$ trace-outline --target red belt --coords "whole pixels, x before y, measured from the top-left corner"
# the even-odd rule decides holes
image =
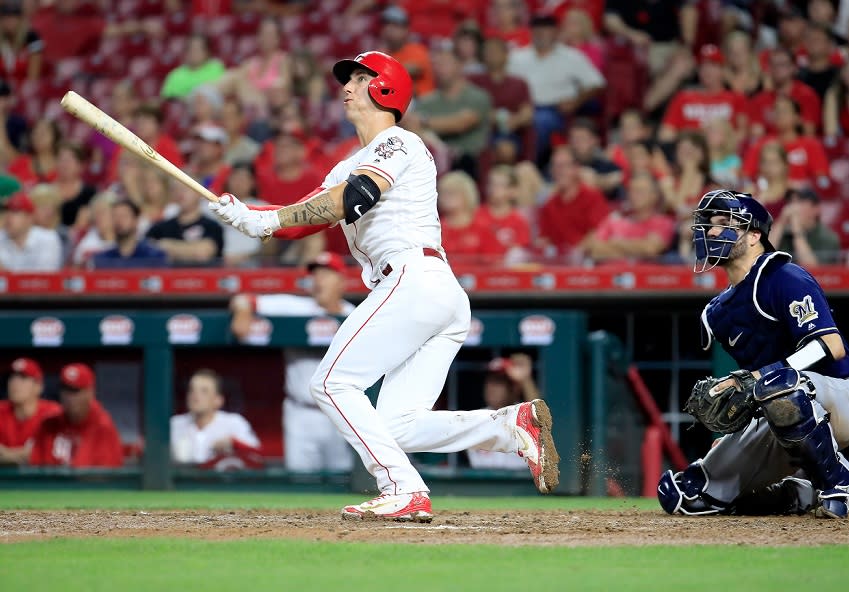
[[[422,248],[423,256],[434,257],[444,261],[442,254],[438,250],[428,247]],[[381,271],[381,274],[385,277],[392,273],[393,269],[391,265],[387,263]]]

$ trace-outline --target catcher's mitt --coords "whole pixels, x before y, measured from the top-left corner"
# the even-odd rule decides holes
[[[720,378],[708,378],[698,381],[694,386],[691,394],[684,406],[684,410],[692,415],[711,431],[727,434],[737,432],[750,423],[758,407],[753,395],[753,390],[756,380],[748,370],[735,370],[728,376]],[[717,392],[712,392],[715,386],[729,379],[734,379],[736,385],[729,386]]]

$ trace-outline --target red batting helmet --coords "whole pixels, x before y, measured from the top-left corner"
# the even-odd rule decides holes
[[[336,63],[333,68],[333,73],[336,79],[343,85],[349,81],[352,73],[355,69],[362,68],[374,76],[368,87],[370,97],[380,106],[394,112],[396,123],[402,118],[412,99],[412,80],[409,74],[402,64],[389,55],[375,51],[371,51],[360,54],[354,60],[342,60]]]

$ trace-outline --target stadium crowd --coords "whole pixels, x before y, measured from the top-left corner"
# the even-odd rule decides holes
[[[87,97],[217,194],[226,190],[254,203],[291,204],[320,184],[331,165],[358,146],[352,126],[346,123],[328,65],[367,49],[380,49],[398,58],[413,75],[415,103],[400,124],[422,136],[438,163],[443,243],[453,262],[514,265],[537,263],[583,265],[637,261],[686,262],[690,256],[690,213],[703,192],[721,186],[755,193],[777,220],[770,238],[806,265],[845,263],[840,254],[849,246],[849,92],[849,0],[408,0],[328,0],[320,2],[257,0],[0,0],[0,190],[3,220],[0,235],[0,269],[49,271],[64,268],[302,265],[324,250],[348,255],[342,232],[336,228],[301,241],[258,243],[210,219],[203,200],[60,110],[59,99],[70,88]]]

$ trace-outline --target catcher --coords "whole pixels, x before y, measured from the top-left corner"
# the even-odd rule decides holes
[[[700,316],[705,350],[717,341],[741,367],[726,378],[698,381],[684,408],[709,429],[725,434],[706,456],[677,474],[667,470],[658,484],[658,496],[661,506],[670,514],[704,515],[722,513],[753,514],[801,514],[815,509],[818,517],[846,518],[849,513],[849,463],[839,450],[849,445],[849,365],[846,342],[836,326],[822,288],[806,270],[792,263],[789,254],[775,251],[768,238],[772,217],[758,201],[747,195],[721,189],[704,194],[694,213],[694,246],[697,259],[694,271],[698,273],[718,266],[725,269],[730,285],[707,305]]]

